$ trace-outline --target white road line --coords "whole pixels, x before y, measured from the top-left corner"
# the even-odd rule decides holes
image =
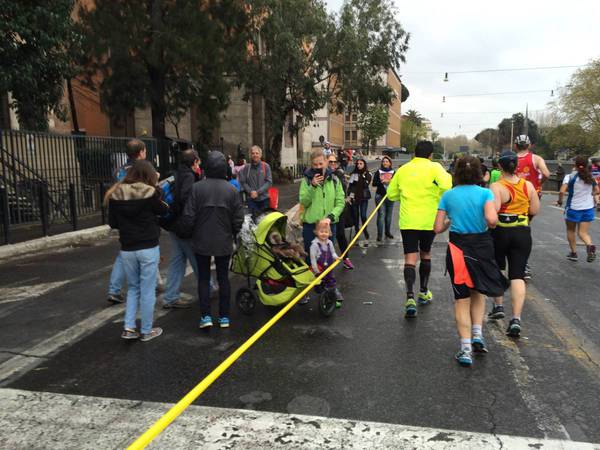
[[[233,448],[271,448],[350,449],[413,448],[434,450],[471,449],[521,449],[542,448],[546,450],[590,450],[598,447],[591,443],[481,433],[383,423],[247,410],[207,407],[192,405],[148,447],[177,449],[194,448],[212,449]],[[54,448],[73,449],[124,448],[144,431],[169,408],[169,404],[7,389],[0,389],[0,426],[3,431],[0,442],[6,448]]]
[[[59,288],[72,281],[73,280],[64,280],[62,281],[57,281],[53,282],[7,288],[0,288],[0,305],[10,303],[18,302],[23,300],[32,299],[43,295],[55,289]]]

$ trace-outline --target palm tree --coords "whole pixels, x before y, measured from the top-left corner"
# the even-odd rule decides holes
[[[408,120],[414,123],[415,125],[420,126],[422,125],[423,119],[423,118],[418,111],[412,109],[407,111],[406,115],[407,119]]]

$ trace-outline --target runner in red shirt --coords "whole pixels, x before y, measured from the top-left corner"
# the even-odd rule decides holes
[[[515,151],[517,152],[518,160],[518,165],[516,173],[519,177],[531,182],[538,193],[541,197],[541,190],[542,184],[549,178],[550,173],[543,158],[538,155],[535,155],[531,150],[531,143],[529,137],[526,135],[519,135],[515,140]]]
[[[543,158],[539,155],[535,155],[531,150],[531,142],[528,135],[518,135],[514,142],[518,158],[518,166],[515,172],[517,176],[530,182],[534,187],[537,192],[540,199],[542,194],[542,184],[549,178],[550,173]],[[532,276],[529,264],[527,262],[526,266],[524,280],[530,280]]]

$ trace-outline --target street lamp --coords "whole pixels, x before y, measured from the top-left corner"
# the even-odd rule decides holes
[[[448,76],[448,72],[447,73],[446,71],[445,76],[443,81],[445,82],[448,82],[449,81]]]

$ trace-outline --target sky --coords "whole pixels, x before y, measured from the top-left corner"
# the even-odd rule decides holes
[[[474,1],[470,0],[394,0],[402,25],[411,35],[406,61],[400,68],[400,74],[403,82],[410,92],[410,97],[402,106],[403,113],[410,109],[415,109],[432,122],[432,127],[443,136],[465,134],[472,138],[485,127],[495,128],[502,119],[518,112],[524,113],[528,104],[531,119],[547,108],[548,103],[556,98],[556,88],[566,84],[577,67],[546,70],[460,74],[454,72],[477,70],[586,65],[591,60],[600,56],[600,0],[545,1],[535,0]],[[530,93],[482,96],[461,96],[467,94],[510,92],[545,91]],[[330,11],[339,10],[343,0],[325,0]],[[443,82],[445,72],[449,72],[449,82]],[[555,89],[555,97],[551,97],[551,89]],[[447,103],[441,102],[444,95]]]

